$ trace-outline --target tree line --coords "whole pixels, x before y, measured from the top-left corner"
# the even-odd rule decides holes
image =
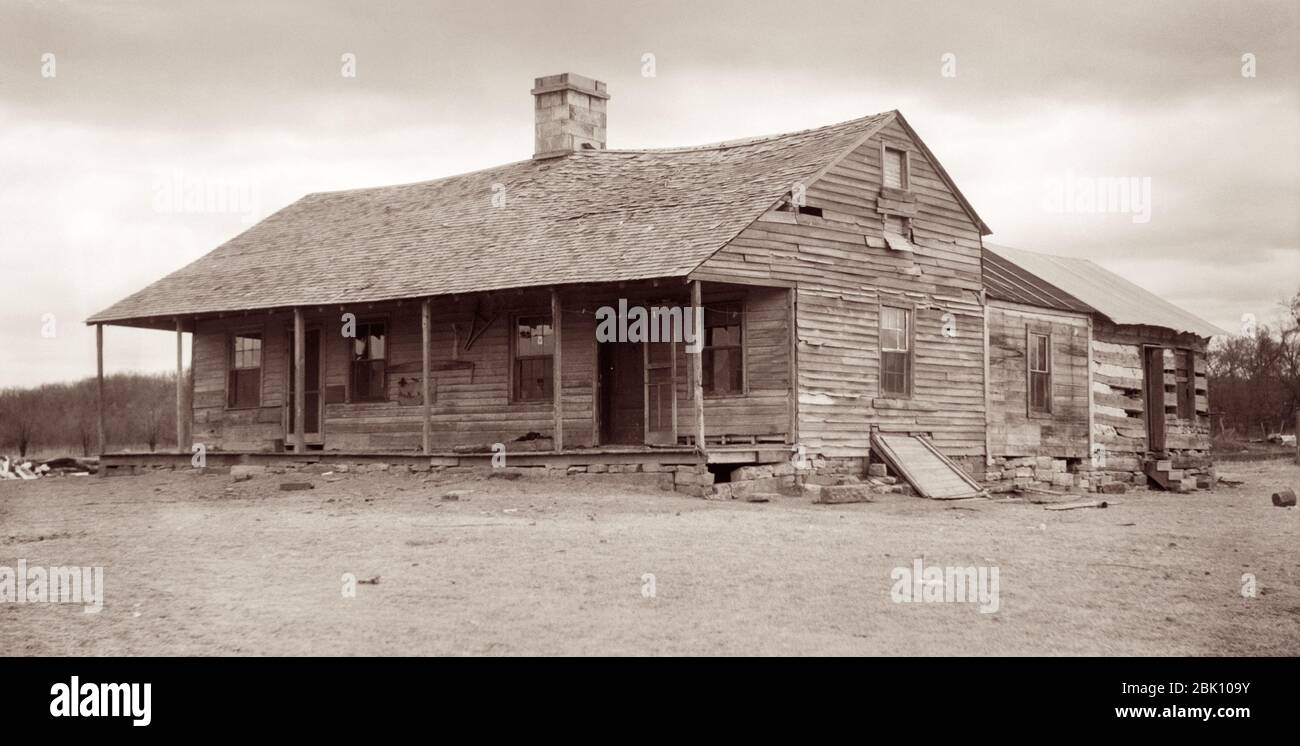
[[[1215,436],[1228,433],[1249,437],[1264,436],[1279,432],[1295,433],[1295,413],[1300,407],[1300,291],[1288,302],[1280,323],[1272,327],[1261,324],[1239,336],[1216,338],[1210,349],[1207,364],[1207,381]]]
[[[32,388],[12,388],[0,390],[0,455],[26,457],[36,454],[88,456],[99,452],[98,432],[97,385],[95,377],[72,383],[47,384]],[[175,448],[177,441],[175,415],[175,373],[122,373],[105,376],[105,436],[113,447],[146,449]]]

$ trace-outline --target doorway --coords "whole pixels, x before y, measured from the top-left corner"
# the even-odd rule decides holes
[[[304,341],[305,355],[304,378],[304,393],[305,411],[304,422],[305,438],[307,443],[317,445],[323,443],[322,423],[323,415],[322,383],[321,330],[318,326],[305,329]],[[287,411],[286,443],[291,442],[296,429],[295,393],[296,367],[292,329],[287,334],[288,379],[286,407]]]
[[[600,435],[600,444],[605,445],[638,445],[644,443],[643,354],[640,343],[624,342],[598,342]]]
[[[1143,348],[1144,394],[1144,407],[1148,440],[1148,450],[1159,456],[1164,454],[1166,447],[1165,389],[1164,368],[1164,348],[1149,346]]]

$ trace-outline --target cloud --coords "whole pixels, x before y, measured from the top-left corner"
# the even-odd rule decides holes
[[[80,320],[206,252],[248,227],[244,213],[158,210],[157,192],[171,178],[254,189],[256,215],[265,215],[308,192],[417,181],[527,158],[532,148],[532,77],[571,69],[609,82],[611,147],[685,145],[807,128],[895,108],[902,109],[1004,244],[1094,259],[1219,324],[1297,291],[1300,98],[1294,55],[1300,11],[1295,3],[839,2],[531,2],[527,3],[303,2],[7,3],[0,12],[0,210],[0,345],[6,352],[0,387],[93,374],[93,336]],[[1135,224],[1124,214],[1057,214],[1042,209],[1045,186],[1064,175],[1150,177],[1154,209],[1150,223]],[[174,341],[168,334],[110,330],[109,369],[167,369],[174,364]],[[48,311],[61,320],[56,341],[39,338],[39,318]],[[56,54],[58,77],[41,77],[41,54]],[[357,78],[339,74],[345,51],[357,55]],[[957,77],[940,76],[940,56],[956,57]],[[1240,75],[1244,53],[1256,55],[1257,77]],[[641,57],[655,54],[657,76],[641,77]]]

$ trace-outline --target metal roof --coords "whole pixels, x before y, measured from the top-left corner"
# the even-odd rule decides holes
[[[1002,300],[1076,311],[1093,311],[1118,324],[1156,326],[1206,337],[1230,333],[1161,298],[1121,276],[1085,259],[1056,256],[985,243],[984,286],[990,296]]]

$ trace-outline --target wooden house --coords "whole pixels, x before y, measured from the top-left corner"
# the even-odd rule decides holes
[[[1018,484],[1120,491],[1150,481],[1163,488],[1184,490],[1213,485],[1205,354],[1210,337],[1225,332],[1092,262],[986,244],[983,255],[988,347],[988,480],[1006,490]]]
[[[606,86],[583,76],[564,74],[535,80],[535,155],[523,161],[430,182],[307,195],[203,257],[88,319],[100,332],[108,325],[166,329],[181,335],[192,334],[193,390],[176,394],[182,443],[243,460],[277,454],[422,459],[424,463],[459,464],[502,450],[515,462],[578,467],[600,463],[706,466],[772,464],[816,471],[862,471],[875,432],[921,433],[938,452],[977,477],[1007,449],[991,450],[989,415],[983,236],[991,232],[901,113],[893,111],[807,131],[697,147],[619,150],[606,148]],[[609,339],[598,334],[611,309],[704,309],[698,342],[669,335]],[[1072,459],[1087,456],[1086,428],[1061,426]]]

